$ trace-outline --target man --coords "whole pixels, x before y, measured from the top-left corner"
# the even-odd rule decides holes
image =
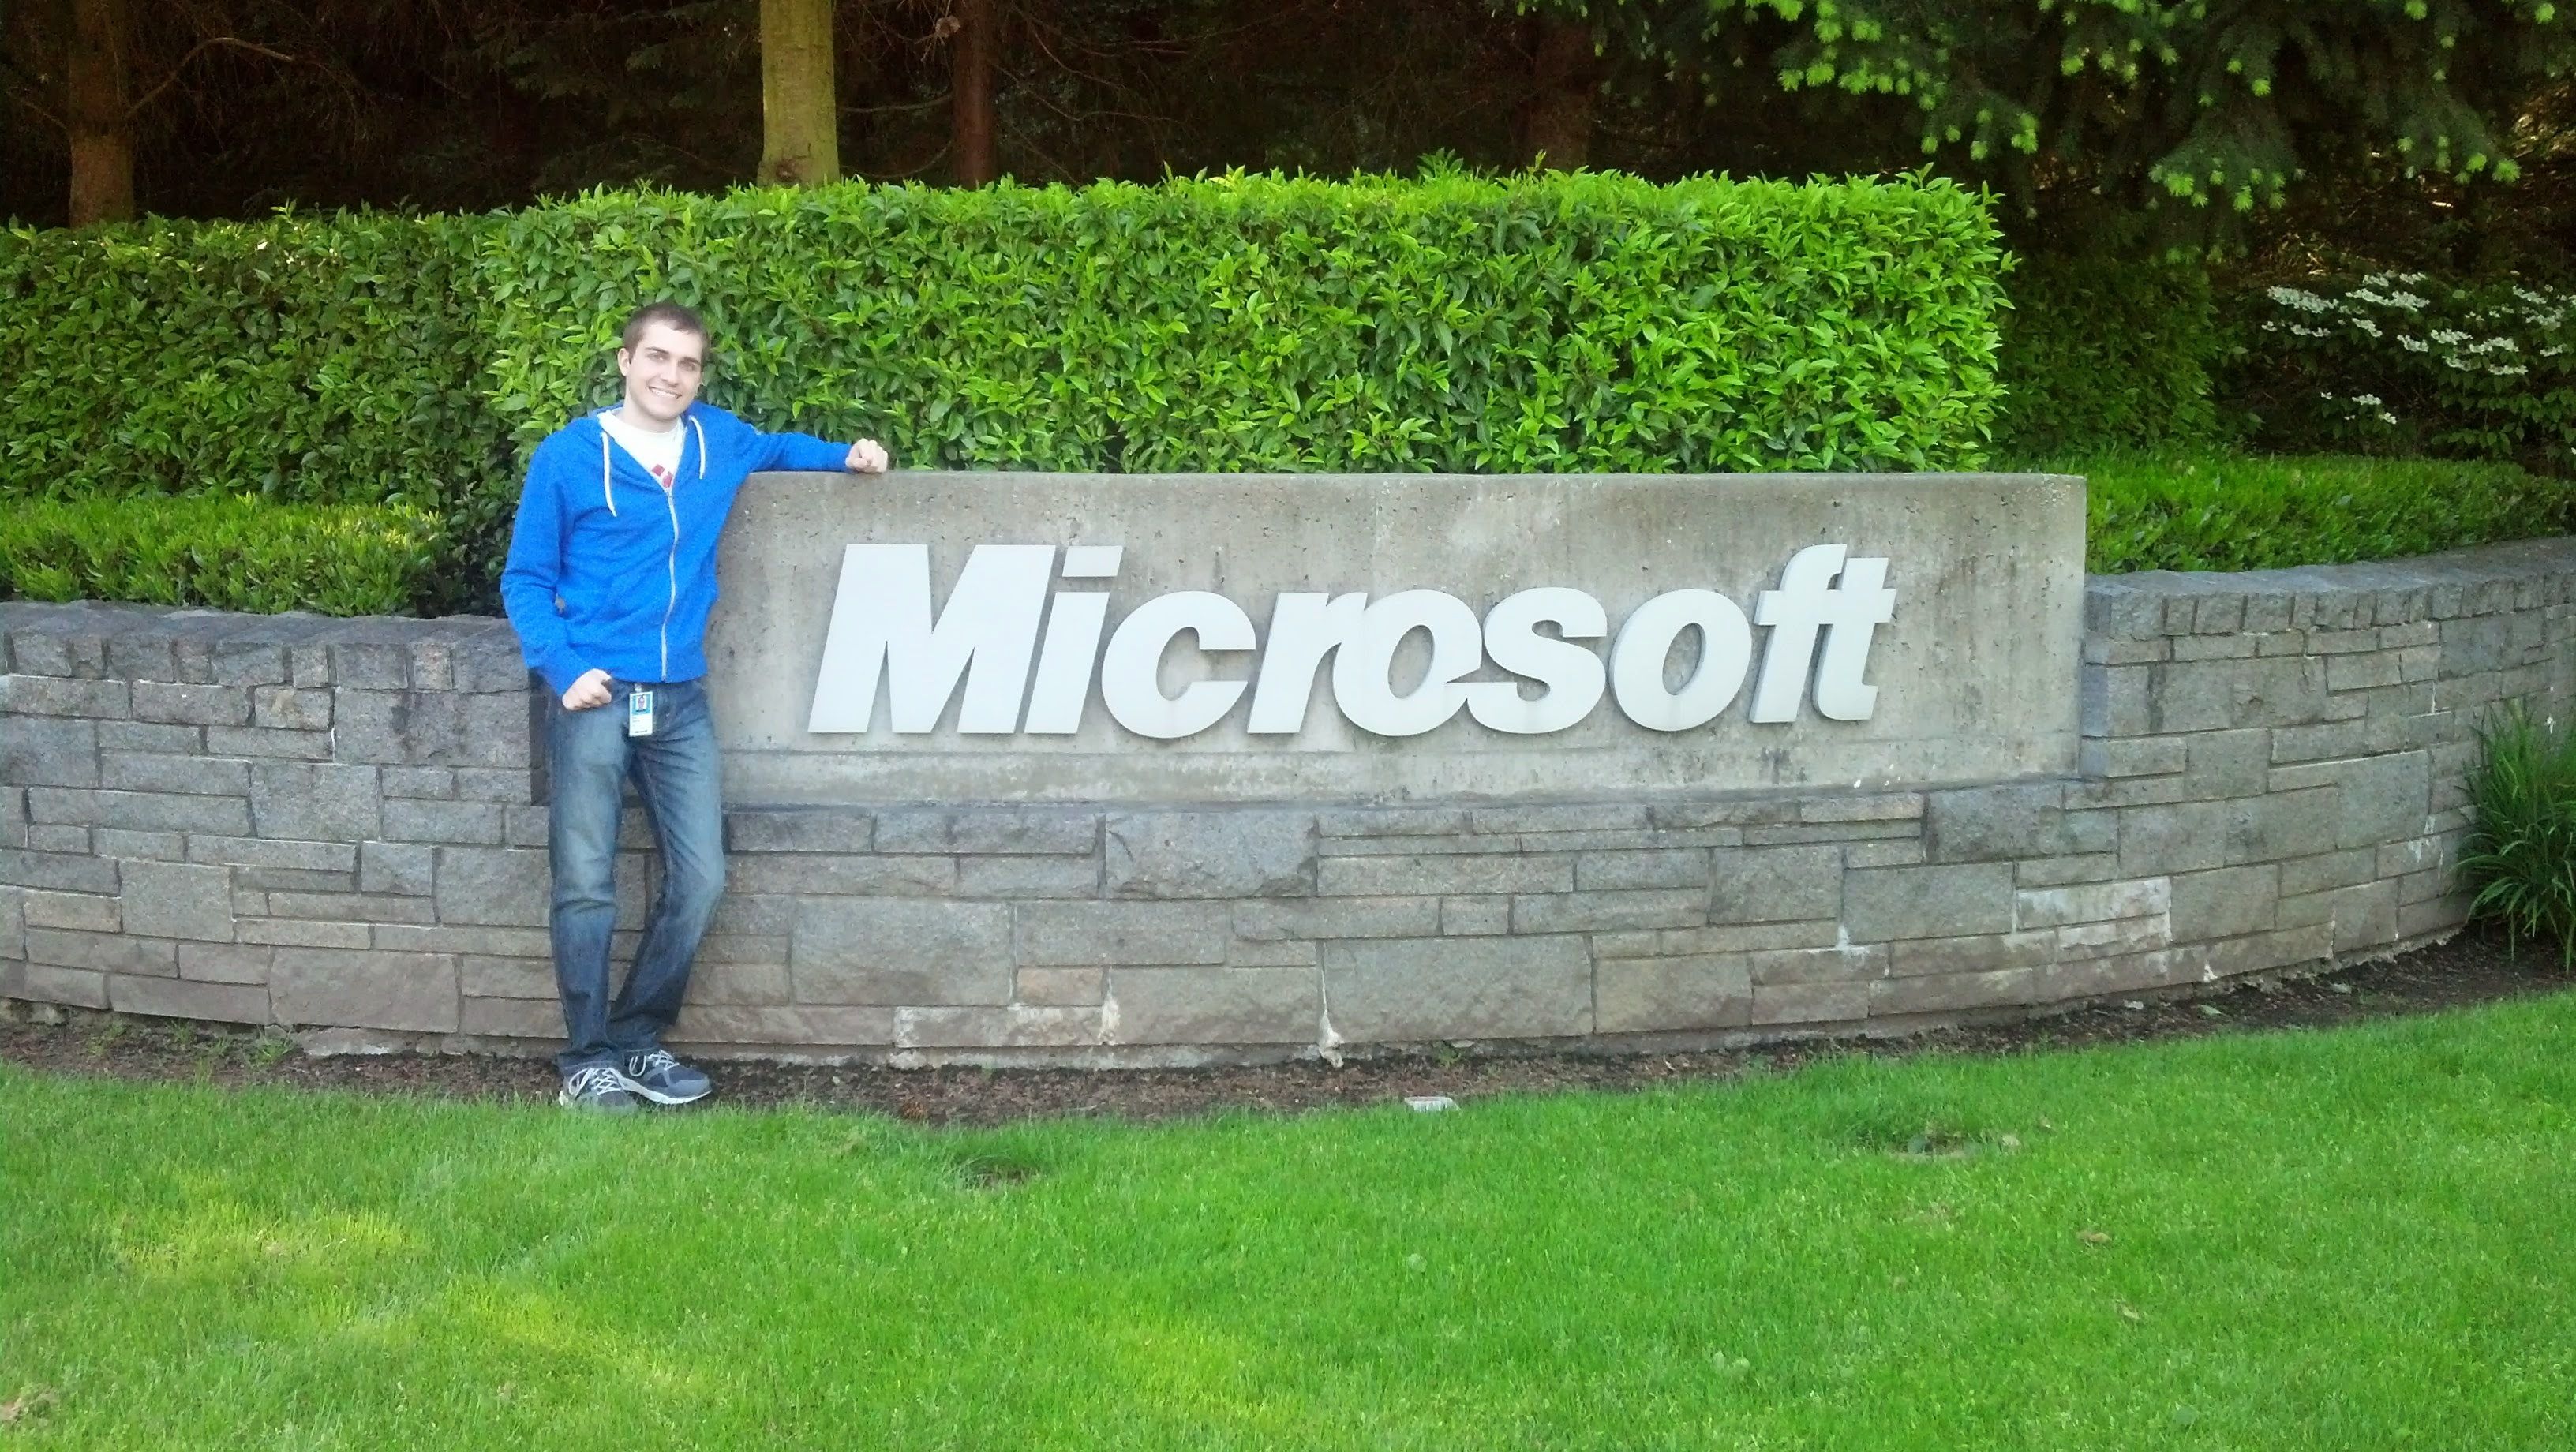
[[[763,470],[883,472],[887,451],[870,439],[846,446],[798,433],[762,434],[725,411],[696,401],[708,357],[707,327],[691,308],[658,301],[633,314],[616,358],[625,385],[622,405],[577,419],[539,444],[530,466],[502,579],[502,598],[527,660],[555,698],[549,711],[551,941],[569,1044],[558,1057],[564,1105],[613,1112],[695,1101],[711,1090],[707,1075],[675,1059],[659,1042],[682,1006],[694,956],[724,885],[719,765],[703,684],[703,625],[716,598],[716,541],[747,474]],[[610,942],[617,912],[612,877],[624,782],[632,780],[643,802],[663,861],[663,880],[624,988],[610,1001]]]

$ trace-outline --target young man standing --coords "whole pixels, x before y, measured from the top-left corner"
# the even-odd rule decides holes
[[[529,468],[500,588],[526,659],[554,697],[549,713],[551,941],[569,1045],[558,1057],[564,1105],[625,1113],[641,1098],[664,1104],[690,1103],[710,1092],[707,1075],[676,1060],[659,1042],[682,1006],[693,958],[724,885],[719,763],[704,689],[703,629],[716,597],[716,541],[746,475],[761,470],[883,472],[887,451],[870,439],[846,446],[799,433],[761,433],[727,412],[696,401],[708,357],[706,325],[691,308],[660,301],[640,309],[626,325],[616,364],[625,381],[622,405],[577,419],[539,444]],[[610,1000],[610,943],[616,915],[613,870],[623,784],[631,779],[643,802],[662,857],[663,880],[623,990]]]

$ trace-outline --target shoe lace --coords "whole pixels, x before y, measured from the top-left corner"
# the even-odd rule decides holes
[[[622,1087],[615,1069],[607,1066],[592,1066],[576,1072],[567,1088],[574,1099],[584,1099]]]
[[[638,1056],[633,1062],[633,1071],[639,1075],[657,1073],[678,1067],[676,1057],[666,1050],[658,1048]]]

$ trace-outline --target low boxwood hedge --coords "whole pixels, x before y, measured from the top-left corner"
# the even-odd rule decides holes
[[[280,504],[248,496],[213,495],[14,500],[0,512],[0,597],[56,601],[93,599],[272,613],[298,609],[339,616],[413,613],[438,595],[434,579],[446,549],[438,519],[417,506]]]
[[[2103,574],[2145,570],[2228,571],[2396,558],[2494,542],[2576,532],[2576,479],[2537,475],[2503,464],[2341,456],[2272,456],[2213,452],[2058,460],[2046,467],[2088,478],[2088,567]]]

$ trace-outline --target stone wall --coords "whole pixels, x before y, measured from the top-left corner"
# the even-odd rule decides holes
[[[702,1048],[919,1061],[1187,1062],[1443,1040],[1662,1045],[1756,1034],[1902,1027],[1964,1012],[2010,1011],[2386,952],[2455,928],[2463,905],[2450,889],[2476,724],[2509,697],[2561,714],[2576,703],[2576,541],[2555,540],[2398,563],[2229,575],[2096,577],[2088,589],[2077,775],[1925,792],[1657,793],[1542,804],[754,807],[728,813],[731,888],[706,945],[681,1037]],[[542,1049],[560,1030],[546,954],[544,824],[526,678],[502,623],[355,620],[0,604],[0,998],[320,1031],[311,1042]],[[621,912],[631,930],[649,892],[647,853],[621,864]]]

